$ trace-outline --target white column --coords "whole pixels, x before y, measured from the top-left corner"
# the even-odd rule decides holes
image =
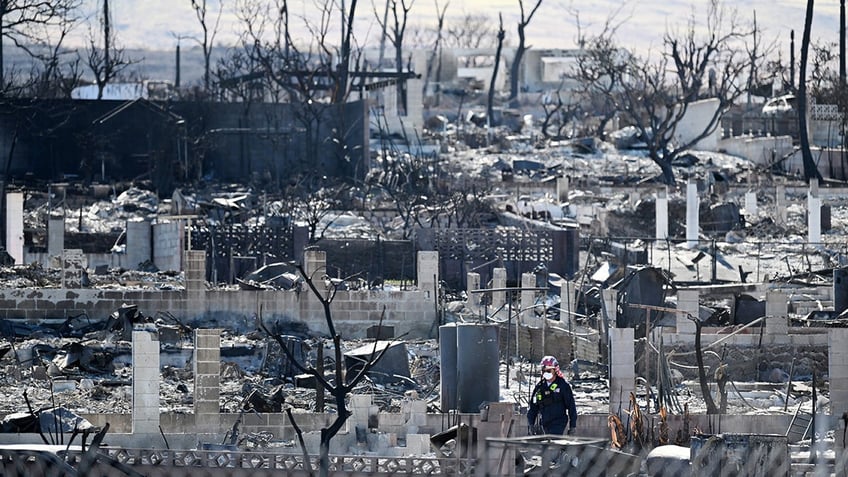
[[[687,184],[686,219],[686,231],[687,247],[694,248],[698,246],[699,218],[699,200],[697,186],[694,180],[690,178]]]
[[[561,289],[560,320],[564,325],[573,323],[574,319],[574,314],[576,310],[576,289],[574,281],[566,281]]]
[[[133,367],[132,382],[132,434],[159,434],[160,415],[159,410],[159,365],[160,361],[159,350],[159,339],[157,330],[152,325],[148,328],[132,330],[132,363]]]
[[[634,332],[633,328],[610,328],[610,356],[609,379],[610,385],[609,412],[624,420],[623,413],[629,409],[629,398],[630,392],[635,391],[635,380],[636,376],[635,367]]]
[[[506,291],[492,291],[492,313],[499,317],[502,316],[506,317],[509,308],[505,306],[507,295]],[[507,286],[506,268],[494,268],[492,272],[492,288],[496,290],[502,290]]]
[[[439,280],[439,256],[437,251],[421,251],[417,253],[417,272],[418,289],[432,297],[434,293]]]
[[[568,202],[569,186],[569,179],[566,175],[562,177],[558,177],[556,181],[557,195],[559,202]]]
[[[520,294],[520,316],[523,323],[530,325],[541,325],[541,319],[536,319],[534,306],[535,302],[536,291],[532,290],[522,290]],[[527,272],[521,274],[521,288],[536,288],[536,274]]]
[[[468,272],[466,280],[467,294],[467,305],[470,311],[478,315],[481,311],[481,293],[473,291],[480,289],[480,274],[475,272]]]
[[[755,191],[750,191],[745,193],[745,210],[749,216],[756,216],[758,212],[757,195]]]
[[[678,334],[690,334],[694,336],[696,329],[696,325],[688,315],[690,315],[696,319],[699,317],[699,290],[679,290],[677,298],[677,310],[687,314],[679,313],[676,316],[676,330]]]
[[[6,202],[6,247],[7,251],[14,260],[16,265],[20,265],[24,264],[24,224],[23,220],[24,204],[24,197],[23,193],[17,192],[7,193]]]
[[[668,237],[668,230],[669,226],[668,219],[668,195],[667,188],[662,188],[657,192],[657,196],[655,204],[656,224],[656,239],[659,241],[665,241]]]
[[[785,190],[785,184],[779,183],[776,185],[775,198],[775,204],[777,213],[775,219],[778,224],[785,224],[787,219],[786,203]]]
[[[817,245],[821,243],[821,213],[822,201],[819,195],[819,186],[817,178],[811,178],[809,184],[809,189],[807,199],[808,242],[813,245]]]
[[[821,198],[815,197],[808,197],[808,243],[814,245],[821,245]]]

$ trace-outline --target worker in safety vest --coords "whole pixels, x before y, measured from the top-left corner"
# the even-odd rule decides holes
[[[561,435],[565,433],[567,423],[568,427],[567,434],[572,434],[576,428],[577,420],[577,413],[575,399],[571,388],[563,376],[556,358],[552,356],[546,356],[541,360],[542,378],[533,390],[527,415],[530,432],[536,434],[540,433],[539,424],[543,433]],[[537,425],[537,416],[540,420]]]

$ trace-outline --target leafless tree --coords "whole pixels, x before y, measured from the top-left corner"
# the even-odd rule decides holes
[[[745,77],[751,69],[751,62],[764,62],[764,53],[752,58],[741,46],[751,39],[753,30],[740,24],[732,11],[728,16],[717,0],[711,0],[706,17],[706,32],[702,35],[697,34],[693,17],[682,33],[668,32],[664,35],[662,56],[657,60],[630,56],[622,80],[620,94],[611,93],[620,104],[623,119],[636,128],[642,140],[646,143],[649,156],[661,169],[660,179],[667,184],[674,184],[673,163],[679,156],[716,131],[720,124],[721,117],[745,91]],[[705,98],[717,99],[717,107],[707,116],[703,127],[682,141],[676,130],[694,103]]]
[[[23,92],[27,96],[43,98],[66,98],[70,96],[72,89],[79,85],[82,74],[80,55],[74,50],[66,48],[64,44],[67,37],[78,24],[78,20],[70,10],[63,13],[70,16],[53,27],[42,24],[32,25],[33,31],[40,30],[37,43],[21,46],[34,60],[29,83]]]
[[[576,93],[584,110],[588,111],[597,121],[594,134],[600,138],[605,139],[607,124],[618,114],[620,90],[627,71],[630,53],[616,45],[615,38],[618,28],[626,19],[618,21],[619,9],[606,19],[599,33],[589,35],[583,28],[578,11],[574,11],[578,32],[577,41],[581,48],[578,54],[574,68],[570,71],[565,73],[566,77],[576,82],[578,86]]]
[[[505,32],[503,25],[502,14],[499,14],[499,26],[497,34],[497,47],[494,60],[494,65],[488,91],[487,106],[487,114],[490,125],[494,117],[494,100],[497,76],[500,65],[502,49],[505,36]]]
[[[72,12],[78,8],[81,0],[0,0],[0,83],[5,83],[5,73],[3,52],[5,40],[9,40],[19,47],[32,44],[37,42],[40,30],[33,27],[37,25],[48,26],[60,26],[66,22],[72,17]],[[5,88],[0,84],[0,92]]]
[[[335,402],[337,411],[334,421],[327,427],[321,429],[320,442],[319,475],[325,477],[329,476],[329,452],[331,439],[340,431],[351,414],[347,407],[347,397],[356,386],[385,354],[390,346],[386,346],[378,351],[376,339],[373,352],[357,371],[346,375],[341,343],[342,338],[335,328],[331,307],[333,301],[339,290],[339,285],[327,277],[325,269],[314,272],[324,274],[318,277],[309,275],[301,264],[296,266],[303,277],[309,290],[318,300],[322,306],[328,333],[333,342],[335,354],[335,372],[333,378],[328,378],[315,367],[307,365],[298,361],[280,335],[271,331],[259,316],[259,324],[262,329],[276,340],[287,357],[300,371],[314,376],[322,388],[331,394]],[[385,314],[385,308],[380,319],[380,327]],[[319,280],[320,285],[316,285],[315,280]]]
[[[818,170],[813,160],[810,148],[807,126],[807,83],[806,72],[810,42],[814,4],[814,0],[808,0],[805,19],[805,25],[802,39],[801,52],[801,59],[799,71],[799,81],[798,98],[800,143],[804,172],[804,176],[807,181],[814,178],[821,179],[821,175]]]
[[[517,26],[518,40],[514,58],[511,65],[510,80],[510,103],[515,107],[517,105],[519,90],[521,65],[525,52],[531,48],[526,43],[526,28],[541,5],[542,0],[536,0],[536,2],[529,12],[525,12],[524,0],[519,0],[520,16]]]
[[[346,197],[352,186],[342,181],[313,173],[305,173],[291,179],[284,192],[284,196],[289,203],[289,209],[294,217],[305,222],[309,232],[309,241],[314,242],[323,238],[326,231],[333,223],[335,219],[329,219],[330,214],[336,210],[343,209],[347,204]]]
[[[102,28],[102,36],[93,30],[89,30],[89,45],[87,49],[86,63],[93,76],[98,89],[97,99],[102,99],[104,89],[110,82],[118,77],[120,73],[133,63],[123,48],[116,45],[117,36],[111,26],[111,18],[109,10],[109,0],[104,0],[102,14],[100,21]],[[97,44],[102,40],[102,47]]]
[[[210,61],[215,37],[218,30],[223,10],[223,0],[218,0],[218,9],[214,19],[214,24],[210,25],[208,17],[208,9],[207,0],[190,0],[202,32],[202,37],[195,39],[202,48],[204,59],[204,89],[208,94],[210,87]]]
[[[488,15],[480,13],[467,13],[463,17],[456,21],[449,24],[446,31],[445,43],[448,48],[471,49],[496,47],[496,41],[497,29],[491,25],[494,23]],[[464,66],[474,66],[469,63]]]
[[[404,71],[404,60],[403,55],[404,41],[410,12],[414,4],[414,0],[388,0],[387,7],[391,14],[391,18],[388,24],[386,19],[379,16],[376,7],[374,10],[376,20],[384,33],[388,38],[394,48],[394,57],[395,71],[400,72]],[[397,81],[398,104],[406,110],[406,81]]]
[[[544,117],[540,128],[543,135],[547,138],[561,138],[565,136],[564,131],[568,124],[576,119],[575,117],[580,108],[579,104],[575,102],[566,102],[562,97],[562,85],[552,94],[545,94],[542,98],[542,106],[544,113]],[[552,126],[556,128],[555,132],[551,133]]]
[[[437,13],[437,25],[436,36],[434,40],[430,56],[427,62],[427,69],[423,89],[424,96],[428,93],[431,77],[435,67],[436,97],[436,105],[438,105],[439,91],[438,92],[441,79],[441,73],[442,63],[441,59],[443,36],[445,17],[450,2],[446,2],[444,7],[440,8],[437,0],[435,0],[435,4]]]

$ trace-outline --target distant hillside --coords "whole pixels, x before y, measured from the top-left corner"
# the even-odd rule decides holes
[[[176,76],[176,51],[130,49],[126,49],[126,56],[135,62],[121,74],[127,79],[149,79],[174,81]],[[196,84],[203,80],[203,58],[202,49],[196,45],[190,48],[181,47],[181,86]],[[22,50],[15,48],[5,48],[4,53],[7,72],[13,68],[27,76],[32,66],[32,61]],[[211,67],[213,71],[218,58],[225,54],[226,49],[223,47],[214,49]],[[92,77],[87,68],[83,66],[84,78],[91,81]],[[83,58],[86,52],[80,49],[79,53]]]

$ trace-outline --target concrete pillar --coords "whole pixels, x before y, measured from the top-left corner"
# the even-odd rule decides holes
[[[635,391],[635,380],[636,376],[635,367],[634,328],[612,328],[609,330],[610,336],[610,378],[610,389],[609,412],[624,419],[623,413],[629,409],[629,393]]]
[[[66,289],[75,289],[82,288],[83,284],[83,275],[87,267],[86,258],[81,249],[65,249],[62,254],[62,287]]]
[[[417,254],[417,277],[418,289],[428,294],[429,296],[434,298],[439,280],[439,256],[437,251],[419,251]]]
[[[604,309],[606,313],[607,321],[610,325],[610,327],[615,327],[617,320],[617,290],[613,289],[604,289],[602,292],[602,300],[604,305]]]
[[[50,217],[48,220],[48,255],[51,257],[61,256],[64,249],[65,222],[63,217]]]
[[[667,188],[663,188],[658,191],[655,205],[656,239],[659,241],[664,241],[669,237],[668,230],[669,226],[668,221],[668,197]]]
[[[573,324],[577,307],[576,302],[576,287],[574,281],[565,281],[564,285],[561,289],[560,320],[563,325]]]
[[[221,329],[195,329],[195,354],[193,362],[194,374],[194,401],[195,423],[198,432],[213,432],[218,429],[220,409],[220,378],[221,362],[220,358],[221,334]]]
[[[812,245],[816,246],[821,244],[821,215],[822,203],[821,198],[817,197],[809,196],[807,201],[808,205],[807,217],[808,225],[808,243]]]
[[[772,343],[777,342],[788,342],[788,333],[789,329],[788,322],[788,305],[786,293],[776,292],[766,292],[766,307],[765,312],[766,314],[765,331],[764,335],[769,338]]]
[[[694,179],[690,178],[687,184],[686,217],[686,231],[687,247],[694,248],[698,246],[699,232],[699,200],[697,186]]]
[[[699,317],[699,298],[700,294],[698,290],[679,290],[677,297],[678,301],[677,306],[678,311],[684,312],[687,314],[679,313],[676,316],[676,332],[679,334],[690,334],[694,336],[696,329],[696,324],[687,316],[690,315],[696,319]]]
[[[781,183],[776,184],[775,198],[775,202],[776,212],[775,219],[778,224],[785,224],[787,219],[787,213],[786,206],[787,208],[785,189],[785,184]]]
[[[126,224],[126,246],[127,268],[133,270],[139,270],[141,264],[152,260],[152,227],[150,221],[144,220],[129,220]],[[190,266],[186,263],[186,267]]]
[[[557,177],[556,184],[557,197],[559,202],[568,202],[569,186],[569,178],[566,176],[562,177]]]
[[[475,290],[479,290],[481,278],[479,273],[472,272],[468,272],[466,277],[467,297],[467,305],[470,311],[479,316],[482,312],[481,302],[482,294],[479,292],[472,292]]]
[[[832,420],[838,422],[834,436],[836,440],[833,447],[836,452],[836,462],[844,462],[846,443],[843,436],[844,423],[837,421],[848,409],[848,349],[845,345],[848,340],[848,329],[842,328],[829,328],[828,332],[828,362],[829,394]],[[844,468],[836,468],[836,475],[844,475]]]
[[[506,317],[509,308],[506,306],[507,292],[505,291],[492,291],[492,308],[491,313],[494,313],[498,310],[495,316],[500,317]],[[491,288],[496,289],[502,289],[506,288],[507,282],[506,268],[494,268],[492,272],[492,284]]]
[[[756,216],[758,213],[757,194],[753,191],[748,191],[745,195],[745,210],[748,216]]]
[[[185,251],[185,287],[187,292],[192,292],[196,293],[205,291],[206,279],[206,252],[202,250]]]
[[[536,275],[530,272],[521,274],[521,284],[522,290],[520,294],[520,317],[522,322],[529,325],[541,325],[541,319],[536,318],[534,306],[535,302],[536,292],[532,290],[524,290],[524,288],[536,288]]]
[[[153,324],[133,329],[132,336],[132,363],[133,367],[132,382],[132,434],[159,434],[160,415],[159,410],[159,384],[160,380],[159,367],[160,362],[158,333]]]
[[[6,202],[6,249],[17,265],[24,265],[24,224],[23,220],[24,204],[24,194],[20,192],[7,193]]]

